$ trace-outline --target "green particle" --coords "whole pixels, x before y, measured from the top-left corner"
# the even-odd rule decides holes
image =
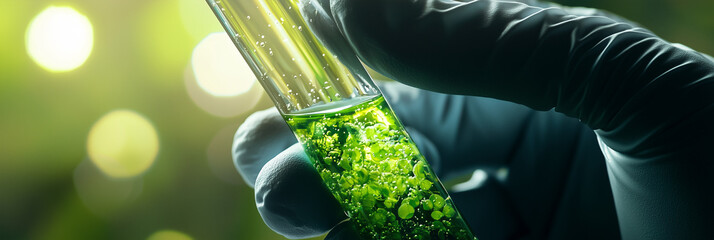
[[[409,162],[405,159],[401,159],[396,163],[399,172],[403,174],[408,174],[411,168],[412,168]]]
[[[429,199],[433,202],[435,211],[436,210],[440,210],[445,204],[444,198],[439,195],[433,194],[435,195],[431,195]]]
[[[447,205],[445,205],[443,209],[443,212],[445,216],[449,218],[453,217],[456,213],[456,212],[451,206]]]
[[[420,180],[425,178],[424,169],[424,162],[422,161],[420,161],[416,163],[413,168],[413,172],[415,177]]]
[[[402,178],[400,178],[396,180],[396,184],[397,188],[396,189],[398,195],[402,195],[406,191],[407,187],[406,183],[405,185],[405,180]]]
[[[442,218],[445,215],[442,212],[438,211],[434,211],[431,213],[431,217],[435,220],[438,220]]]
[[[443,229],[444,227],[443,223],[440,221],[434,221],[432,224],[432,228],[437,229]]]
[[[398,200],[392,197],[388,197],[384,202],[385,207],[389,208],[393,208],[395,204],[396,204]]]
[[[376,200],[374,196],[370,194],[369,194],[365,196],[364,196],[362,200],[362,205],[366,208],[371,208],[375,206],[376,202]]]
[[[400,218],[404,219],[408,219],[414,216],[414,209],[411,205],[407,204],[403,204],[399,207],[398,212],[398,214]]]
[[[349,158],[345,157],[346,155],[347,154],[343,155],[341,159],[338,163],[339,166],[348,171],[352,169],[352,167],[350,163],[352,162]]]
[[[348,189],[352,187],[354,183],[354,180],[350,179],[352,178],[348,176],[343,176],[340,180],[339,185],[340,183],[340,187],[344,189]]]
[[[407,198],[403,201],[407,204],[413,207],[417,207],[419,205],[419,201],[418,199],[413,197],[408,197],[410,198]]]
[[[434,206],[432,202],[433,201],[427,200],[429,199],[425,199],[421,201],[422,205],[422,208],[427,211],[428,211],[432,210]]]
[[[428,180],[423,180],[420,182],[420,186],[422,190],[427,190],[432,187],[432,182]]]
[[[387,219],[387,211],[383,209],[378,209],[378,210],[370,214],[370,217],[373,222],[379,225],[382,225],[386,223]]]

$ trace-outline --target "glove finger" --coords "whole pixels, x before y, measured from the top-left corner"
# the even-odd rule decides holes
[[[240,174],[248,185],[253,187],[259,172],[269,160],[293,144],[297,141],[288,126],[275,108],[272,108],[257,112],[248,117],[235,133],[232,149],[232,156],[236,167]]]
[[[277,233],[289,238],[305,238],[318,236],[323,234],[346,218],[337,201],[322,182],[320,177],[299,144],[295,144],[279,154],[265,165],[257,176],[255,187],[255,199],[258,211],[266,224]]]

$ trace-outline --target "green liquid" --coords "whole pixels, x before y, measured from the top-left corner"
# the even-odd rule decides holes
[[[383,98],[379,96],[353,105],[347,105],[332,111],[312,111],[308,113],[291,114],[283,116],[307,152],[325,184],[339,202],[362,236],[368,239],[476,239],[459,213],[443,187]]]

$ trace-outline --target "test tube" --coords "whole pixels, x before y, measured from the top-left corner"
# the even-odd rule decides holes
[[[311,0],[206,0],[209,5],[305,150],[325,185],[339,203],[363,239],[446,239],[469,240],[476,239],[441,183],[399,121],[366,71],[358,64],[345,65],[342,61],[357,61],[355,56],[338,56],[330,52],[309,28],[315,13],[310,8]],[[344,41],[341,37],[334,41]]]

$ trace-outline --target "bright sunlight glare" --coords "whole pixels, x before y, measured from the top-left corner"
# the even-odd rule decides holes
[[[88,18],[70,7],[62,7],[50,6],[37,15],[30,23],[27,30],[25,39],[27,51],[31,58],[42,67],[52,72],[64,72],[73,70],[79,67],[86,61],[90,54],[93,46],[93,31],[92,26]]]

